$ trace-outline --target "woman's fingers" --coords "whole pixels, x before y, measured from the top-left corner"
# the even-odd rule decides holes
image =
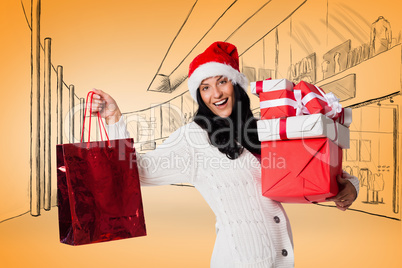
[[[109,95],[101,90],[97,89],[93,89],[93,92],[95,92],[94,96],[93,94],[94,98],[95,99],[102,99],[107,100],[111,97]]]
[[[91,90],[94,92],[92,100],[92,115],[97,115],[98,111],[100,113],[101,117],[105,118],[107,124],[111,123],[112,124],[118,121],[119,121],[120,117],[121,117],[121,113],[117,104],[115,100],[109,95],[101,90],[95,89]]]
[[[97,112],[101,112],[105,107],[106,102],[103,100],[93,100],[92,105],[92,114],[96,114]]]
[[[343,173],[342,176],[337,176],[339,191],[337,195],[331,198],[328,198],[327,201],[334,201],[338,209],[344,211],[351,206],[355,199],[357,194],[356,190],[351,182],[347,179],[350,175],[346,173]]]
[[[346,205],[336,202],[335,203],[337,208],[341,210],[342,211],[346,211],[350,206],[351,205]]]

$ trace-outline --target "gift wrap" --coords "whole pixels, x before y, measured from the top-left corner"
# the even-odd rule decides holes
[[[295,99],[298,104],[296,115],[307,114],[315,114],[320,113],[325,115],[335,120],[342,114],[344,110],[339,102],[339,100],[332,92],[326,93],[320,88],[318,86],[302,81],[295,86],[293,91],[294,93]]]
[[[350,108],[342,108],[342,111],[339,116],[336,120],[339,123],[347,127],[349,127],[351,125],[352,121],[352,109]]]
[[[312,84],[308,83],[304,81],[300,81],[294,88],[295,97],[299,102],[301,101],[303,105],[307,108],[309,114],[314,114],[318,113],[327,114],[333,110],[328,105],[326,97],[324,92],[318,87]]]
[[[260,100],[260,105],[261,119],[267,119],[287,117],[296,115],[296,110],[297,104],[293,92],[293,83],[286,79],[278,79],[274,80],[267,80],[254,82],[250,83],[251,91],[255,95],[259,96]]]
[[[339,147],[328,138],[315,138],[313,139],[295,140],[262,142],[261,145],[262,152],[261,156],[262,176],[262,194],[270,199],[281,202],[290,203],[313,203],[326,201],[326,198],[335,196],[338,191],[336,176],[342,173],[342,149]]]
[[[259,120],[257,121],[258,135],[260,141],[270,141],[292,139],[321,138],[326,137],[343,149],[349,148],[350,138],[350,132],[348,128],[322,114],[314,114],[312,115],[306,115],[290,117],[281,119]]]
[[[321,114],[308,115],[292,117],[281,119],[261,120],[257,122],[258,133],[261,144],[262,194],[270,199],[286,203],[309,203],[324,202],[329,197],[335,196],[338,192],[337,175],[342,173],[342,148],[349,148],[349,129]]]

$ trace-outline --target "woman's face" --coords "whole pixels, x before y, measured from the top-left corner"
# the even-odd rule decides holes
[[[220,76],[215,76],[203,80],[199,88],[201,97],[206,105],[214,114],[223,118],[229,117],[231,115],[235,100],[235,97],[233,85],[226,77]]]

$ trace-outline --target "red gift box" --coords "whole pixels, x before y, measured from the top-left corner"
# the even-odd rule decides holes
[[[296,111],[296,115],[307,114],[315,114],[320,113],[325,115],[335,120],[340,115],[342,111],[342,107],[339,103],[339,99],[332,93],[325,94],[321,88],[301,80],[294,88],[294,93],[295,99],[298,104],[298,107]]]
[[[295,100],[293,92],[293,83],[285,79],[280,79],[272,80],[268,79],[268,80],[253,82],[251,84],[251,92],[256,95],[260,96],[260,103],[261,119],[267,119],[287,117],[296,115],[296,111],[297,103]]]
[[[335,196],[338,191],[336,176],[342,173],[342,150],[328,138],[317,138],[313,139],[261,142],[262,155],[261,159],[262,173],[262,192],[264,196],[276,201],[288,203],[309,203],[324,202],[329,197]]]

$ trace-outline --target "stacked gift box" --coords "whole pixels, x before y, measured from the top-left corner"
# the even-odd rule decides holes
[[[324,202],[327,198],[337,195],[338,187],[336,177],[342,173],[342,149],[349,148],[349,127],[352,117],[351,109],[343,108],[333,93],[324,93],[319,87],[302,81],[296,85],[286,79],[268,80],[251,82],[251,92],[260,97],[261,120],[257,121],[258,134],[261,145],[262,189],[263,195],[277,201],[295,203],[309,203]]]

